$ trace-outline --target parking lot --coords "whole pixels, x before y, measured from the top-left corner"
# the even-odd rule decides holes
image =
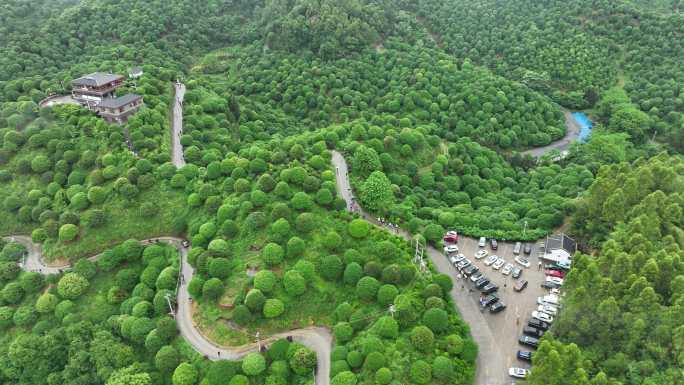
[[[531,351],[535,349],[519,345],[517,340],[522,334],[522,330],[531,316],[531,312],[537,309],[537,297],[547,295],[548,291],[540,286],[545,279],[544,270],[538,270],[539,252],[538,243],[530,243],[532,250],[530,255],[519,254],[530,261],[530,266],[526,268],[514,262],[515,255],[513,253],[515,243],[499,241],[497,250],[492,250],[489,240],[484,248],[478,247],[478,239],[459,237],[458,243],[459,251],[479,269],[482,274],[499,287],[496,293],[501,301],[506,304],[506,308],[501,312],[493,314],[479,306],[480,292],[468,277],[458,278],[459,272],[454,266],[451,270],[451,274],[454,279],[456,291],[460,290],[465,297],[482,309],[484,321],[494,337],[490,340],[496,345],[489,347],[485,350],[496,352],[499,359],[505,361],[491,366],[497,370],[505,369],[501,375],[501,384],[512,381],[508,375],[507,368],[514,367],[530,368],[529,363],[516,359],[517,350],[526,350]],[[512,290],[518,280],[513,279],[511,275],[502,275],[501,269],[496,270],[484,263],[487,258],[475,259],[475,254],[482,249],[488,251],[488,256],[494,254],[522,269],[522,273],[519,280],[525,279],[529,282],[527,288],[520,292]],[[490,373],[490,378],[497,378],[496,373]],[[447,260],[446,254],[442,257]],[[484,362],[485,367],[489,363]]]

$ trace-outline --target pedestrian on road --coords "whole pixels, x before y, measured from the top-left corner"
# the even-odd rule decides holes
[[[221,353],[222,352],[218,351],[218,357],[221,357]]]
[[[539,261],[538,264],[538,271],[540,271],[542,267],[542,261]]]
[[[336,172],[338,176],[339,174],[339,167],[336,166]]]

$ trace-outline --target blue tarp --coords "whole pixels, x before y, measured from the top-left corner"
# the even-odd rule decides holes
[[[577,123],[579,124],[580,128],[579,138],[578,139],[580,143],[584,143],[588,140],[592,130],[593,124],[585,114],[581,112],[573,112],[573,116]]]

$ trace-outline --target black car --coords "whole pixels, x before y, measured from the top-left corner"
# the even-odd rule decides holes
[[[524,254],[529,255],[531,254],[531,247],[529,243],[526,243],[524,246],[523,250]]]
[[[532,318],[528,320],[527,324],[532,327],[546,331],[550,326],[551,325],[543,321],[541,321],[535,318]]]
[[[544,332],[544,331],[528,325],[523,328],[523,333],[530,336],[537,338],[541,338],[543,336]]]
[[[539,340],[535,338],[523,335],[519,338],[519,342],[520,344],[530,346],[536,348],[539,344]]]
[[[490,294],[494,292],[498,291],[498,286],[495,285],[491,283],[488,284],[480,289],[480,291],[484,294]]]
[[[485,297],[480,300],[480,303],[482,307],[486,307],[491,305],[495,303],[499,300],[498,296],[495,294],[491,294]]]
[[[521,360],[531,362],[533,353],[530,351],[525,351],[519,350],[517,353],[517,358]]]
[[[542,289],[543,288],[548,289],[560,288],[561,285],[559,285],[553,282],[549,281],[546,281],[541,284]]]
[[[472,275],[470,276],[470,280],[473,282],[477,282],[479,279],[483,277],[483,275],[480,271],[476,272]]]
[[[499,301],[499,302],[494,303],[489,309],[491,313],[497,313],[504,310],[506,307],[506,305],[502,302]]]
[[[490,238],[490,245],[492,250],[496,250],[498,249],[498,245],[497,240],[492,238],[491,240]]]
[[[467,276],[469,276],[480,270],[476,267],[477,266],[471,265],[463,270],[463,273]]]
[[[475,284],[476,288],[481,289],[490,283],[490,281],[488,278],[484,277],[481,277]]]
[[[519,292],[523,290],[527,287],[528,283],[528,281],[524,280],[520,280],[515,284],[514,289],[515,291]]]

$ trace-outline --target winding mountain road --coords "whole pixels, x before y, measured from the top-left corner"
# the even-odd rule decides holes
[[[163,242],[173,245],[179,251],[180,259],[180,272],[184,278],[178,287],[177,294],[177,307],[175,316],[180,334],[197,352],[212,360],[236,360],[240,359],[249,353],[259,351],[260,345],[256,343],[249,344],[237,347],[224,347],[215,345],[200,333],[194,324],[192,314],[192,302],[186,285],[192,278],[194,270],[187,260],[187,248],[182,246],[182,239],[173,237],[159,237],[141,241],[142,244],[150,244],[157,241]],[[259,343],[262,345],[267,346],[275,340],[291,336],[293,340],[303,344],[317,353],[316,385],[328,385],[329,381],[332,340],[332,335],[327,329],[319,327],[310,327],[281,333],[266,337]],[[56,266],[49,266],[44,262],[40,246],[32,242],[30,237],[21,235],[2,237],[6,240],[23,244],[27,250],[27,256],[20,266],[27,271],[34,271],[43,274],[57,274],[69,269],[70,265]],[[95,261],[101,254],[88,258]]]
[[[488,325],[477,303],[458,289],[458,285],[454,285],[450,293],[459,311],[461,318],[470,326],[470,333],[479,348],[476,366],[475,385],[499,385],[502,381],[501,374],[506,372],[507,368],[504,353],[498,346],[497,342]],[[347,204],[347,209],[352,211],[352,207],[360,207],[354,203],[351,186],[349,180],[347,164],[342,154],[337,151],[332,151],[332,162],[335,168],[338,192]],[[436,269],[440,272],[451,276],[453,268],[441,252],[428,245],[426,251]],[[372,216],[361,210],[362,217],[367,221],[379,227],[385,228]],[[396,233],[407,240],[413,239],[413,235],[402,229],[398,229]]]
[[[179,168],[184,166],[185,164],[183,153],[183,148],[180,139],[183,132],[183,103],[185,91],[185,85],[176,81],[174,84],[175,93],[174,91],[174,102],[172,114],[172,123],[171,121],[172,129],[171,137],[172,142],[171,155],[172,161],[175,166]]]
[[[580,126],[571,112],[563,109],[566,127],[566,133],[564,137],[547,145],[527,150],[521,153],[524,155],[528,154],[534,157],[539,157],[553,150],[557,150],[561,152],[568,150],[570,144],[577,140],[579,137],[581,129]]]

